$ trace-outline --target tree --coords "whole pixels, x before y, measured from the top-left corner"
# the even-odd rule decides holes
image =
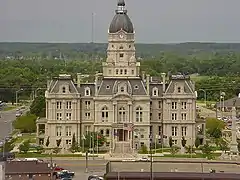
[[[182,137],[181,143],[183,148],[184,147],[185,147],[187,141],[186,141],[185,137]]]
[[[175,155],[177,152],[178,154],[178,152],[180,148],[174,145],[175,146],[172,146],[170,150],[172,155]]]
[[[36,132],[36,119],[37,119],[36,115],[32,114],[28,114],[21,116],[16,119],[13,123],[13,126],[14,128],[19,130],[23,133],[31,133]]]
[[[30,107],[30,113],[33,114],[34,114],[39,117],[45,117],[46,115],[46,105],[45,98],[42,94],[41,96],[36,97],[32,103]]]
[[[191,154],[195,153],[195,150],[193,146],[189,145],[184,147],[186,148],[185,149],[187,154]]]
[[[84,142],[84,146],[87,148],[93,148],[97,146],[97,142],[98,143],[98,147],[100,147],[106,142],[106,138],[102,135],[100,133],[94,132],[90,132],[85,135],[85,139],[83,140]]]
[[[141,148],[140,153],[145,154],[149,153],[148,152],[147,146],[145,145],[141,146]]]
[[[78,145],[76,141],[75,133],[74,132],[72,139],[71,151],[74,152],[76,152],[78,149]]]
[[[222,121],[215,118],[207,118],[206,121],[206,127],[207,133],[211,136],[209,137],[216,138],[220,138],[222,135],[222,131],[225,127],[225,123]]]
[[[213,158],[212,153],[214,149],[214,148],[207,143],[206,143],[202,146],[201,147],[201,148],[203,155],[209,159],[212,159]]]
[[[173,145],[173,141],[171,135],[169,138],[169,146],[172,147]]]
[[[2,147],[1,150],[2,153],[4,149],[4,152],[8,152],[12,151],[15,145],[14,146],[15,139],[13,139],[9,141],[5,141],[5,142]]]
[[[24,141],[21,145],[20,143],[19,150],[22,154],[23,153],[27,153],[29,151],[30,147],[30,140],[28,140]]]
[[[61,138],[57,140],[56,139],[56,144],[59,149],[62,139]]]
[[[45,144],[46,147],[48,147],[50,143],[50,138],[49,135]]]
[[[195,140],[195,147],[198,148],[199,147],[201,142],[200,143],[200,138],[197,136]]]
[[[221,138],[219,142],[219,146],[222,151],[226,152],[229,148],[228,149],[228,144],[225,140]]]

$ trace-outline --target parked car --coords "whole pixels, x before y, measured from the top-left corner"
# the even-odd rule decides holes
[[[60,179],[65,178],[73,178],[75,175],[75,173],[67,170],[63,170],[59,172],[57,172],[56,177]]]
[[[132,162],[136,161],[136,160],[132,158],[127,158],[129,159],[124,159],[121,161],[126,162]]]
[[[97,175],[90,175],[88,178],[88,180],[103,180],[103,177],[101,177]]]
[[[146,157],[143,157],[139,159],[139,161],[148,162],[146,161],[151,161],[150,158]]]

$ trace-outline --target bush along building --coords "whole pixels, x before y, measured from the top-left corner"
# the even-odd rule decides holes
[[[143,146],[149,147],[151,139],[160,144],[169,145],[169,138],[171,138],[174,145],[181,146],[181,141],[183,137],[186,141],[186,145],[194,145],[196,137],[200,132],[204,132],[205,126],[203,121],[197,121],[195,86],[188,75],[167,75],[163,72],[160,77],[151,77],[144,72],[140,73],[140,62],[137,61],[135,55],[135,33],[133,25],[128,15],[124,1],[119,0],[115,14],[108,30],[108,40],[107,57],[106,61],[102,63],[102,73],[96,73],[94,82],[87,83],[83,81],[83,75],[78,72],[76,82],[70,75],[62,74],[47,83],[47,89],[45,93],[46,101],[46,118],[37,120],[37,137],[39,143],[46,145],[46,140],[49,148],[53,148],[57,146],[57,141],[61,140],[59,147],[62,149],[70,149],[73,135],[75,133],[77,144],[84,145],[84,139],[89,132],[96,132],[103,135],[107,140],[103,145],[111,154],[125,153],[128,154],[136,152]],[[202,133],[199,137],[203,140],[204,136]]]

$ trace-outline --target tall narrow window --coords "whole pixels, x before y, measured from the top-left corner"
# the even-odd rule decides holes
[[[66,104],[66,109],[72,109],[72,102],[71,101],[67,101]]]
[[[125,122],[126,120],[126,112],[124,107],[121,107],[119,110],[119,121],[121,122]]]
[[[66,87],[62,87],[62,93],[66,93]]]
[[[142,122],[143,118],[143,114],[141,106],[140,108],[139,106],[136,110],[136,122]]]
[[[108,108],[106,106],[102,108],[102,122],[107,122],[108,120]]]

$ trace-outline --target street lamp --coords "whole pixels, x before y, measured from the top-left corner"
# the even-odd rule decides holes
[[[207,106],[207,97],[206,90],[202,89],[200,89],[198,90],[204,92],[204,96],[205,106]]]
[[[18,104],[18,93],[21,91],[23,91],[22,87],[21,89],[17,90],[16,93],[16,107]]]
[[[222,120],[223,116],[223,112],[225,108],[224,102],[224,98],[226,94],[224,93],[226,92],[220,92],[220,105],[221,117]]]

